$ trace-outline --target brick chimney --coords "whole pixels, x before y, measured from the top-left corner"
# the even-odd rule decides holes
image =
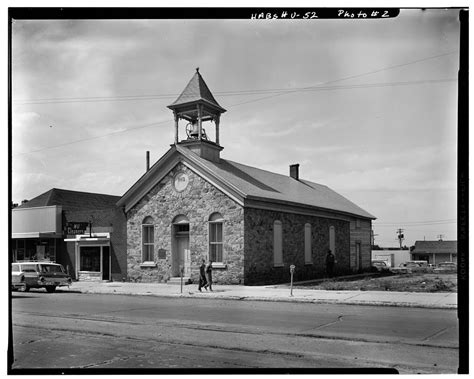
[[[150,168],[150,152],[148,151],[146,151],[146,172],[148,172]]]
[[[299,164],[293,164],[289,166],[290,168],[290,177],[295,179],[298,180],[299,180]]]

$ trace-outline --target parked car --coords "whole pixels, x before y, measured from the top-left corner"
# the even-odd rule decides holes
[[[20,290],[20,291],[24,290],[25,286],[25,282],[24,275],[22,272],[18,271],[13,272],[12,270],[11,277],[11,290],[15,291],[16,290]]]
[[[435,269],[433,270],[435,273],[446,272],[457,272],[457,263],[453,262],[441,262],[443,263],[439,263]]]
[[[65,271],[62,265],[50,262],[26,261],[13,263],[11,267],[12,289],[15,288],[19,290],[28,291],[32,288],[45,288],[47,292],[51,293],[55,291],[57,287],[64,286],[70,286],[72,283],[72,279]]]
[[[391,269],[392,272],[402,273],[425,272],[431,272],[432,270],[427,261],[408,261],[400,264],[399,267]]]
[[[379,260],[375,260],[371,262],[372,267],[374,267],[379,271],[388,270],[389,268],[385,261]]]

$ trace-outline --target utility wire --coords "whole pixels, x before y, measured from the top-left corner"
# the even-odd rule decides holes
[[[215,92],[215,95],[224,96],[243,96],[270,93],[279,95],[296,92],[311,92],[327,90],[338,90],[366,88],[389,87],[422,84],[433,84],[447,82],[454,82],[458,79],[436,79],[434,80],[424,80],[396,82],[389,82],[358,84],[342,86],[328,86],[306,87],[287,89],[273,89],[249,90],[222,92]],[[154,94],[156,95],[137,95],[106,97],[87,97],[65,98],[51,98],[23,100],[15,100],[14,103],[19,105],[38,104],[50,104],[100,102],[129,101],[134,101],[164,99],[175,99],[180,94],[164,95]]]
[[[324,82],[319,85],[307,87],[305,89],[315,88],[319,86],[338,82],[356,78],[363,76],[374,74],[380,72],[413,64],[445,56],[450,55],[458,51],[456,50],[451,52],[450,52],[417,60],[380,69],[363,73],[350,76],[334,80]],[[284,94],[277,94],[268,96],[257,99],[245,102],[235,104],[232,106],[236,106],[267,99],[283,95]],[[291,92],[286,93],[299,92],[299,90],[296,90]]]
[[[245,102],[232,105],[229,107],[232,107],[262,100],[290,93],[319,88],[323,85],[342,81],[364,76],[380,72],[421,62],[452,54],[458,51],[454,51],[409,62],[384,68],[342,78],[322,83],[318,86],[311,86],[302,88],[297,90],[292,90],[252,100]],[[137,127],[127,128],[127,129],[109,133],[99,136],[82,139],[68,142],[63,144],[51,146],[28,152],[16,153],[13,155],[21,155],[39,152],[50,149],[64,146],[95,139],[117,134],[136,129],[147,127],[164,123],[169,121],[162,122],[149,124]],[[444,79],[448,81],[453,79]]]
[[[168,120],[160,122],[154,123],[139,126],[128,128],[124,130],[121,130],[109,133],[103,135],[86,138],[72,141],[57,145],[51,146],[46,147],[28,152],[16,153],[13,155],[23,155],[27,154],[40,152],[46,150],[65,146],[81,142],[88,141],[105,137],[112,135],[130,131],[147,127],[151,126],[155,126],[161,124],[169,122]]]

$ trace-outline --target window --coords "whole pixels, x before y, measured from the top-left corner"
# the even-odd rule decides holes
[[[154,262],[154,229],[153,220],[150,216],[144,219],[142,226],[142,258],[143,262]]]
[[[308,222],[304,227],[304,239],[305,259],[305,264],[312,264],[312,260],[311,239],[311,226]]]
[[[224,220],[221,214],[217,213],[213,213],[209,219],[209,259],[215,262],[223,262],[223,222]]]
[[[361,226],[360,219],[356,219],[355,223],[355,227],[358,229],[362,227]]]
[[[80,264],[79,271],[97,272],[101,272],[100,259],[100,246],[81,246],[80,251]]]
[[[335,228],[334,226],[330,226],[329,231],[329,248],[333,254],[335,257],[336,255],[335,236]]]
[[[362,264],[361,247],[361,242],[356,242],[355,246],[356,248],[356,265],[357,269],[362,269]]]
[[[274,266],[278,267],[279,266],[283,266],[282,247],[282,225],[281,221],[277,220],[274,223],[273,247],[274,257]]]

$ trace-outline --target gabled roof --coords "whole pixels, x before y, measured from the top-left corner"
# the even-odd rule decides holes
[[[173,109],[186,104],[197,102],[203,102],[215,107],[220,110],[223,114],[226,110],[219,105],[213,96],[207,85],[197,69],[196,68],[196,72],[185,88],[181,94],[168,108]]]
[[[115,208],[117,202],[120,198],[120,196],[74,191],[54,188],[34,198],[18,207],[19,208],[28,208],[57,205],[62,207],[63,211],[84,210],[89,209],[93,210],[102,209]]]
[[[144,175],[131,187],[117,205],[125,205],[127,211],[161,180],[161,178],[180,161],[184,161],[188,165],[226,190],[240,200],[244,207],[250,200],[276,204],[283,204],[347,214],[369,219],[375,219],[375,217],[347,199],[324,185],[319,184],[304,180],[296,180],[288,176],[274,173],[228,160],[222,159],[217,163],[205,159],[186,148],[174,144],[169,151]]]
[[[415,253],[425,252],[430,253],[428,252],[441,253],[457,253],[457,241],[415,241],[415,249],[412,251]]]

